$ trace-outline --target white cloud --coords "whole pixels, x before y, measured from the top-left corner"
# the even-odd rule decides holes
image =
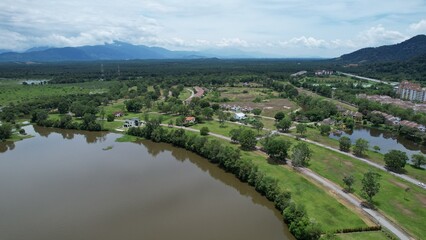
[[[100,44],[117,40],[137,44],[165,47],[175,50],[196,50],[221,47],[235,47],[253,51],[276,53],[284,50],[292,56],[302,55],[305,50],[311,55],[339,55],[364,47],[395,43],[407,38],[409,34],[426,32],[426,2],[422,0],[379,0],[372,2],[371,0],[345,1],[325,0],[319,4],[313,0],[222,0],[210,1],[188,0],[127,0],[123,3],[110,0],[76,0],[70,1],[32,0],[0,0],[0,49],[22,50],[34,46],[72,46]]]
[[[332,49],[343,48],[347,48],[356,47],[354,43],[350,40],[344,40],[338,39],[330,40],[318,39],[313,37],[309,37],[303,36],[302,37],[298,37],[285,41],[281,41],[277,44],[282,47],[305,47],[313,49],[318,48]]]
[[[394,44],[405,40],[409,37],[397,31],[391,30],[387,30],[381,25],[377,25],[379,26],[372,27],[369,29],[359,34],[358,38],[360,42],[360,45],[369,46],[378,46],[388,44]]]
[[[239,38],[226,38],[222,39],[218,42],[214,44],[218,47],[248,47],[251,45],[246,41]]]
[[[296,38],[289,39],[291,40],[281,42],[280,44],[283,46],[304,46],[310,48],[326,47],[328,44],[325,40],[319,39],[317,39],[313,37],[307,37],[304,36]]]
[[[409,26],[409,28],[412,32],[417,33],[425,34],[426,32],[426,19],[423,19],[417,23],[414,23]]]

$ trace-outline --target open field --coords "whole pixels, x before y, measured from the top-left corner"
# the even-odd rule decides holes
[[[338,234],[336,235],[336,239],[343,240],[388,240],[388,239],[385,234],[381,231],[375,231],[373,232],[362,232],[352,233]]]
[[[360,196],[361,180],[364,173],[370,170],[375,170],[382,175],[381,182],[381,191],[374,197],[374,201],[377,207],[385,214],[413,234],[418,237],[426,235],[426,229],[422,226],[426,219],[426,193],[424,189],[395,177],[387,172],[378,170],[362,162],[345,155],[311,144],[308,144],[313,152],[309,168],[315,172],[339,185],[343,188],[344,185],[342,180],[344,176],[353,175],[356,180],[354,186],[356,196]],[[281,136],[283,138],[292,142],[293,146],[298,141],[293,138]]]
[[[224,103],[230,105],[236,105],[242,107],[247,107],[263,109],[261,115],[269,117],[274,117],[276,112],[281,111],[287,113],[294,110],[298,108],[297,104],[287,99],[282,98],[278,98],[278,93],[264,88],[234,88],[229,87],[225,88],[220,88],[221,93],[221,97],[227,98],[231,101]],[[252,102],[258,97],[259,102]]]
[[[106,91],[106,87],[111,83],[101,82],[92,82],[73,84],[51,85],[21,85],[22,80],[0,80],[0,105],[6,105],[10,103],[14,103],[25,102],[44,97],[55,96],[64,96],[73,94],[90,93],[101,93]]]
[[[187,89],[185,88],[180,94],[178,98],[183,101],[187,99],[191,96],[191,92]]]
[[[337,100],[325,97],[317,94],[307,89],[297,88],[300,94],[301,93],[311,96],[314,96],[320,98],[325,99],[339,106],[340,106],[345,109],[352,111],[357,111],[358,109],[357,107],[350,105],[346,103],[341,102]]]
[[[249,128],[256,132],[258,131],[249,126],[243,125],[239,125],[227,122],[225,122],[224,127],[221,127],[219,122],[214,120],[210,121],[206,121],[203,123],[199,123],[192,126],[190,127],[196,129],[200,129],[205,126],[208,127],[210,132],[216,133],[225,136],[230,136],[230,131],[233,129],[238,129],[239,127],[248,128]],[[260,130],[260,134],[264,134],[267,132],[262,130],[261,132]]]
[[[366,225],[356,214],[347,208],[331,196],[298,173],[291,168],[286,166],[270,164],[265,157],[257,152],[243,152],[242,155],[243,160],[249,160],[256,164],[266,175],[278,179],[279,186],[290,191],[295,202],[304,204],[310,217],[321,223],[323,231],[331,231],[344,228],[360,227]]]

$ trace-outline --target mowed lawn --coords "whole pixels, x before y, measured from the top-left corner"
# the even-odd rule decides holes
[[[240,127],[252,129],[257,135],[258,131],[257,130],[248,125],[239,125],[234,123],[226,122],[225,122],[223,128],[218,121],[214,120],[210,121],[206,121],[203,123],[199,123],[192,126],[190,127],[196,129],[200,129],[203,127],[208,127],[210,132],[219,134],[225,136],[229,137],[230,135],[230,131],[234,129],[239,129]],[[267,132],[261,129],[260,134],[264,134]]]
[[[339,144],[338,140],[325,136],[321,135],[318,129],[312,128],[307,128],[306,138],[316,142],[321,143],[339,150]],[[406,172],[405,174],[414,178],[422,182],[426,182],[426,169],[418,169],[408,164],[405,167]],[[365,158],[371,161],[379,164],[383,166],[385,165],[384,159],[384,155],[378,152],[375,152],[371,150],[367,150]],[[296,130],[292,129],[290,132],[293,134],[296,134]],[[372,148],[372,146],[369,147]]]
[[[375,231],[373,232],[362,232],[350,233],[340,234],[336,235],[336,240],[388,240],[389,238],[381,231]]]
[[[381,174],[381,188],[379,193],[374,197],[374,201],[377,207],[389,217],[418,238],[422,236],[426,236],[426,228],[423,226],[426,221],[426,191],[420,187],[400,179],[384,171],[379,170],[351,157],[311,144],[308,144],[313,152],[309,168],[315,172],[339,185],[343,188],[344,185],[342,180],[344,176],[353,175],[356,180],[354,186],[356,195],[360,196],[362,186],[361,181],[364,173],[370,170],[373,170]],[[281,136],[295,144],[297,140],[287,137]]]
[[[277,179],[280,187],[291,192],[293,200],[297,203],[304,205],[310,217],[320,223],[321,227],[324,232],[347,228],[362,227],[368,225],[355,213],[346,207],[331,196],[324,190],[318,187],[309,181],[300,174],[287,166],[270,164],[267,160],[264,154],[257,152],[246,152],[242,151],[242,161],[251,161],[257,165],[262,172],[266,175]]]

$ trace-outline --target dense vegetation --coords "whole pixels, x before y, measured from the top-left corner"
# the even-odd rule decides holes
[[[368,62],[366,63],[375,62],[385,62],[402,61],[411,59],[420,55],[426,54],[426,35],[419,35],[400,43],[392,45],[382,46],[374,48],[367,48],[361,49],[352,53],[347,54],[343,55],[339,58],[335,60],[342,63],[357,63]]]

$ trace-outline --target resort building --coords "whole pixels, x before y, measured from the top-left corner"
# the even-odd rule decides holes
[[[406,99],[412,101],[426,102],[426,88],[422,88],[420,84],[414,83],[408,81],[405,81],[401,82],[398,88],[397,92],[400,96],[401,99]]]

